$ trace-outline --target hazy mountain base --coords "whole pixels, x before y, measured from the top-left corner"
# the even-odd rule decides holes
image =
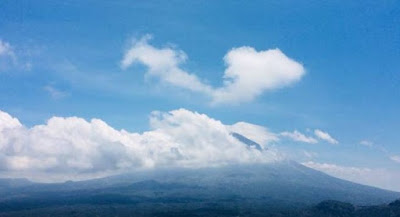
[[[293,161],[286,161],[263,165],[239,165],[216,168],[198,169],[169,169],[153,171],[147,171],[80,182],[70,182],[54,184],[45,184],[33,183],[23,179],[13,180],[0,180],[0,216],[360,216],[395,216],[399,206],[379,206],[361,207],[367,205],[388,203],[400,197],[399,193],[357,184],[331,177],[325,174],[303,166]],[[356,207],[350,204],[335,202],[322,203],[312,208],[307,208],[324,200],[337,200],[354,203]]]
[[[237,198],[267,201],[278,201],[292,205],[308,205],[315,204],[324,200],[335,200],[347,202],[359,205],[369,205],[387,203],[400,197],[400,193],[380,189],[350,182],[335,178],[292,161],[284,161],[268,164],[236,165],[214,168],[192,169],[174,168],[153,170],[78,182],[70,182],[50,184],[33,183],[26,180],[3,180],[3,188],[0,179],[0,203],[5,200],[15,200],[41,197],[46,198],[53,195],[62,197],[87,196],[93,196],[99,193],[125,196],[133,198],[193,198],[207,200]]]

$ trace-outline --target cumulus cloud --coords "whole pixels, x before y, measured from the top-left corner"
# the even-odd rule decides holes
[[[308,167],[321,171],[333,176],[343,179],[367,185],[376,186],[381,188],[393,190],[400,191],[400,183],[397,181],[400,180],[400,173],[397,171],[391,171],[386,169],[382,169],[353,167],[343,166],[334,164],[313,162],[314,161],[310,161],[302,164]]]
[[[295,141],[297,141],[307,143],[314,144],[319,142],[314,138],[313,137],[309,137],[303,134],[296,130],[292,132],[290,132],[286,131],[279,134],[282,136],[287,137]]]
[[[220,87],[212,87],[200,79],[194,74],[182,69],[181,65],[187,60],[187,56],[183,51],[171,48],[172,47],[157,48],[149,44],[149,40],[151,37],[147,35],[139,40],[136,40],[126,52],[121,62],[121,66],[124,70],[136,62],[145,65],[148,69],[146,74],[159,78],[161,81],[171,85],[207,95],[211,98],[213,104],[232,103],[238,103],[251,101],[264,92],[288,86],[295,83],[300,80],[305,73],[303,66],[299,63],[291,59],[278,49],[273,49],[262,51],[258,51],[251,47],[245,47],[233,48],[225,55],[224,60],[226,67],[223,78],[223,85]]]
[[[19,121],[19,120],[13,117],[7,113],[0,110],[0,131],[2,131],[9,128],[17,128],[22,126],[22,125]],[[0,135],[2,135],[1,133]]]
[[[328,133],[318,129],[314,130],[315,137],[316,136],[320,139],[324,140],[332,144],[338,144],[338,141],[335,139]]]
[[[244,135],[248,138],[258,143],[258,144],[265,145],[270,144],[270,143],[279,141],[279,139],[277,135],[271,132],[266,128],[261,126],[248,123],[244,122],[239,122],[235,124],[230,126],[229,127],[230,131],[238,133]]]
[[[304,74],[304,69],[302,65],[288,57],[278,49],[274,49],[263,51],[257,51],[251,47],[238,47],[240,48],[235,48],[228,52],[224,58],[227,68],[224,73],[224,86],[216,89],[213,95],[214,102],[219,103],[230,103],[251,101],[265,91],[284,87],[299,81]]]
[[[204,167],[217,166],[235,163],[267,163],[281,158],[277,152],[271,149],[265,149],[259,150],[251,148],[234,138],[231,134],[231,130],[235,129],[248,138],[254,138],[263,143],[264,147],[274,139],[269,132],[261,127],[244,123],[240,123],[230,126],[222,123],[205,115],[183,109],[166,112],[153,112],[150,117],[151,130],[141,133],[133,133],[123,130],[116,130],[100,119],[93,119],[89,121],[76,117],[54,117],[49,119],[46,124],[33,126],[29,128],[24,126],[15,118],[4,112],[0,112],[0,176],[25,176],[35,180],[45,181],[89,178],[107,175],[139,169],[175,166],[180,167]],[[247,135],[245,130],[250,128],[259,129],[260,135]]]
[[[211,94],[212,88],[203,82],[195,75],[191,74],[180,68],[180,64],[184,63],[187,58],[186,54],[182,51],[167,47],[159,49],[152,46],[147,42],[152,38],[149,34],[139,40],[135,41],[130,49],[125,54],[121,62],[121,66],[124,70],[134,63],[140,63],[148,67],[147,75],[158,77],[161,81],[175,86],[202,93]]]

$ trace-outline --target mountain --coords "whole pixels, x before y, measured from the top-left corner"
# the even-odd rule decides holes
[[[153,170],[138,171],[127,174],[76,182],[72,181],[48,184],[31,182],[25,179],[0,179],[0,217],[7,216],[133,216],[189,216],[354,216],[358,213],[367,212],[391,212],[398,209],[398,202],[394,202],[389,205],[383,205],[400,198],[400,193],[380,189],[358,184],[332,177],[293,161],[285,160],[266,164],[242,164],[208,168],[165,168]],[[233,136],[252,148],[261,149],[260,145],[239,134]]]
[[[77,209],[84,213],[114,207],[118,207],[129,213],[133,210],[140,210],[144,216],[150,216],[157,212],[166,214],[171,212],[177,215],[183,213],[197,213],[201,214],[219,213],[219,216],[229,216],[240,213],[247,213],[253,216],[276,212],[280,210],[297,210],[327,200],[336,200],[361,206],[387,203],[400,197],[399,193],[357,184],[332,177],[318,171],[306,167],[293,161],[282,161],[269,164],[236,165],[214,168],[186,169],[174,168],[146,171],[85,181],[48,184],[26,182],[22,185],[10,186],[5,190],[0,191],[0,216],[30,216],[25,213],[50,212],[52,216],[65,216],[67,212]]]
[[[29,181],[30,180],[24,178],[10,179],[4,178],[0,178],[0,189],[16,187],[19,187],[29,185],[33,183]]]
[[[235,138],[241,142],[245,144],[249,147],[255,148],[256,149],[260,151],[262,150],[262,149],[261,145],[255,142],[240,134],[235,132],[232,132],[231,135]]]

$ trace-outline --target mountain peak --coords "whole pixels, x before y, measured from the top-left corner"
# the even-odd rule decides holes
[[[260,144],[259,144],[240,134],[235,132],[232,132],[231,135],[239,141],[247,145],[248,147],[258,149],[256,150],[262,151],[263,149]]]

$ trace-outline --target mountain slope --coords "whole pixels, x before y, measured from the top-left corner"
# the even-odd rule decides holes
[[[0,216],[30,216],[26,213],[51,213],[51,216],[72,216],[68,214],[71,210],[79,210],[83,213],[88,212],[92,214],[93,210],[108,212],[110,207],[118,207],[116,215],[122,216],[119,209],[124,210],[128,213],[139,210],[145,216],[153,216],[160,212],[162,216],[171,212],[176,216],[190,213],[202,216],[232,216],[246,213],[250,216],[255,216],[284,211],[292,211],[327,200],[337,200],[360,205],[383,204],[394,200],[400,197],[399,193],[379,189],[353,183],[335,178],[292,161],[282,161],[269,164],[236,165],[214,168],[191,169],[173,168],[139,172],[79,182],[70,182],[54,184],[44,184],[24,182],[25,185],[16,185],[0,191]]]
[[[144,190],[155,191],[161,188],[165,193],[178,191],[182,195],[190,195],[190,192],[197,193],[210,197],[219,197],[234,196],[244,198],[262,198],[273,200],[285,201],[289,203],[299,203],[310,204],[326,200],[337,200],[359,204],[376,204],[388,202],[400,197],[399,193],[362,185],[335,178],[292,161],[283,161],[267,164],[232,165],[223,167],[192,169],[174,168],[145,171],[79,182],[71,182],[51,184],[28,183],[20,186],[9,187],[6,195],[0,195],[4,199],[23,191],[26,196],[43,192],[69,192],[80,191],[82,194],[100,190],[104,192],[117,192],[121,189],[131,189],[133,194]],[[140,184],[145,185],[140,187],[134,187]]]
[[[264,198],[272,200],[286,201],[288,203],[299,203],[310,204],[330,199],[354,203],[355,204],[375,204],[388,202],[400,197],[399,193],[379,189],[350,182],[335,178],[292,161],[282,161],[264,165],[259,164],[245,165],[235,165],[218,168],[194,169],[172,169],[160,170],[155,173],[138,175],[129,175],[114,177],[120,181],[137,179],[137,181],[150,180],[154,180],[161,183],[177,183],[189,186],[195,186],[209,189],[211,195],[233,195],[245,198]]]

